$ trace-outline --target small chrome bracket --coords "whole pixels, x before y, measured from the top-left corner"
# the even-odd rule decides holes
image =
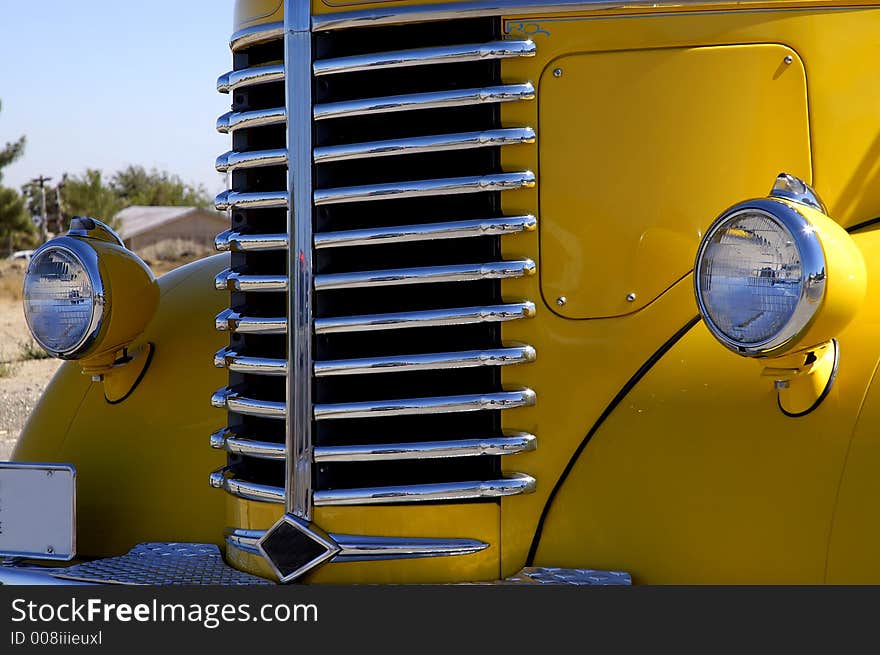
[[[815,190],[805,182],[799,178],[783,172],[778,175],[770,193],[770,197],[779,197],[788,199],[813,208],[827,214],[827,210],[825,205]]]
[[[112,243],[124,247],[124,243],[120,236],[111,228],[106,224],[94,218],[82,216],[76,216],[71,219],[70,226],[67,235],[72,236],[90,238]]]
[[[310,570],[331,559],[342,549],[330,536],[319,528],[290,513],[286,513],[258,541],[257,546],[261,554],[270,565],[281,583],[290,583]]]

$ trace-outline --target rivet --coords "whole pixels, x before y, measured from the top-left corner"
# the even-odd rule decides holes
[[[563,72],[562,68],[557,68],[553,70],[553,76],[558,78],[562,76]]]
[[[47,472],[46,470],[46,476],[49,477],[53,477],[54,473],[52,470],[48,470]]]
[[[54,547],[52,546],[48,546],[46,550],[47,554],[53,554],[54,552]]]
[[[784,62],[786,65],[790,65],[792,62],[793,64],[793,57],[789,55],[788,55],[784,57]]]
[[[559,306],[563,306],[567,303],[567,299],[565,296],[561,296],[556,299],[556,304]]]
[[[633,291],[626,296],[626,301],[629,302],[633,302],[635,301],[637,296]]]
[[[775,383],[775,388],[778,390],[788,389],[790,386],[790,382],[787,380],[776,380]]]

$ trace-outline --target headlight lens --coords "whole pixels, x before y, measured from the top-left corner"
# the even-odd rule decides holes
[[[757,201],[749,206],[731,209],[711,227],[702,244],[696,264],[696,283],[701,312],[715,336],[730,348],[747,355],[760,355],[789,341],[800,333],[818,309],[824,288],[825,274],[824,256],[812,227],[798,212],[784,204],[771,201]]]
[[[44,349],[57,356],[70,356],[79,352],[87,346],[99,326],[103,310],[103,291],[100,278],[96,269],[90,272],[89,267],[78,254],[67,248],[52,246],[37,253],[31,260],[25,278],[23,291],[25,316],[33,336]]]

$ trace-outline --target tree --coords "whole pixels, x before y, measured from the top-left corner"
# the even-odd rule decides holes
[[[155,169],[148,171],[142,166],[131,165],[113,175],[109,185],[125,205],[178,206],[188,206],[209,207],[212,201],[203,187],[185,183],[179,176]]]
[[[90,216],[108,224],[113,228],[115,215],[126,205],[111,186],[104,183],[101,171],[94,169],[87,169],[83,175],[66,176],[62,189],[63,197],[63,213],[67,220],[74,216]]]
[[[35,228],[25,209],[24,201],[15,190],[0,186],[0,243],[4,243],[11,255],[17,245],[31,245],[35,234]],[[6,144],[0,151],[0,181],[2,181],[2,169],[16,160],[23,154],[25,143],[25,137],[23,136],[15,142]]]

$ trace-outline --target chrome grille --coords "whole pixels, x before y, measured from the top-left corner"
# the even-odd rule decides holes
[[[500,21],[492,17],[442,23],[318,33],[313,36],[313,130],[312,291],[312,499],[315,506],[492,499],[533,490],[535,482],[528,474],[501,472],[501,456],[532,450],[537,442],[532,434],[501,431],[500,411],[535,404],[532,389],[502,389],[499,368],[532,362],[537,355],[530,345],[501,343],[499,323],[534,317],[535,305],[529,299],[502,299],[500,280],[536,274],[533,260],[502,260],[500,238],[537,228],[534,216],[503,216],[499,195],[535,185],[533,172],[501,170],[500,149],[535,142],[533,126],[501,126],[499,104],[532,101],[536,92],[530,82],[501,83],[500,60],[534,55],[532,41],[500,41]],[[218,130],[232,135],[233,149],[217,158],[217,169],[227,173],[231,188],[217,197],[217,208],[229,212],[232,226],[215,240],[218,249],[232,253],[232,266],[216,277],[215,288],[231,292],[231,307],[217,316],[216,328],[230,332],[230,345],[215,355],[215,365],[229,369],[230,385],[214,394],[212,403],[229,411],[229,425],[211,436],[211,445],[229,452],[228,467],[212,475],[212,484],[240,497],[271,502],[285,502],[284,476],[286,403],[288,274],[285,265],[290,239],[285,221],[289,202],[285,126],[283,49],[277,33],[264,41],[254,37],[235,52],[235,70],[219,78],[218,89],[233,96],[232,110],[218,120]]]

